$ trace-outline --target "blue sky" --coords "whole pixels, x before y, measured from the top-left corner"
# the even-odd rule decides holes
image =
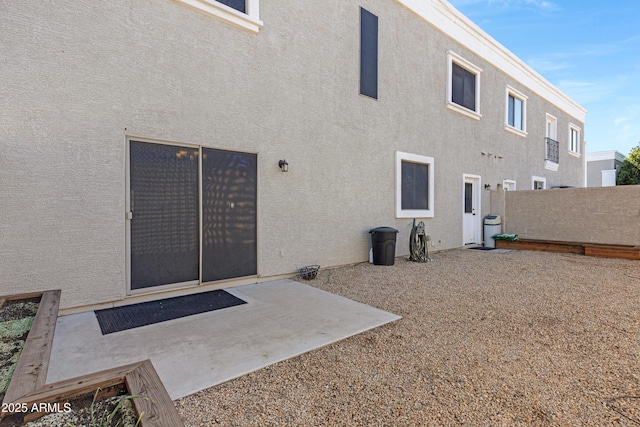
[[[633,147],[640,144],[640,0],[449,0],[449,2],[495,39],[570,97],[587,109],[585,136],[588,152],[616,150],[627,156]]]

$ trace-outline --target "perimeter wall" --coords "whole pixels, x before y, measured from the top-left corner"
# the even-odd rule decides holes
[[[519,234],[519,238],[604,244],[631,245],[640,245],[640,186],[618,186],[597,188],[571,188],[509,192],[505,191],[492,191],[491,204],[492,213],[502,215],[503,232]]]

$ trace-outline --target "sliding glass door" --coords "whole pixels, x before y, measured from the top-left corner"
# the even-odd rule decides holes
[[[200,283],[257,274],[256,220],[257,162],[256,155],[219,150],[134,141],[130,141],[129,163],[130,277],[132,291],[166,285]]]
[[[256,199],[257,178],[256,156],[251,154],[209,149],[203,149],[202,174],[203,193],[202,198],[203,206],[202,281],[206,282],[245,276],[256,274]]]

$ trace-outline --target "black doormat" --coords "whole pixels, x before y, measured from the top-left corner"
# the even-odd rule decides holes
[[[497,248],[485,247],[473,247],[468,249],[478,250],[487,251],[496,249]]]
[[[95,311],[101,330],[103,335],[175,319],[247,303],[223,290],[212,291],[154,301]]]

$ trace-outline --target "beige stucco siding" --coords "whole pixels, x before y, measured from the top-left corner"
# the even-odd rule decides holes
[[[618,187],[558,189],[509,193],[505,194],[505,232],[518,234],[521,238],[601,244],[612,244],[636,246],[640,244],[640,186],[616,186]]]
[[[584,124],[430,25],[408,9],[388,0],[301,2],[290,0],[260,3],[260,18],[265,24],[258,34],[242,30],[172,1],[119,1],[5,2],[1,4],[3,49],[8,60],[1,63],[3,106],[0,110],[2,141],[0,148],[0,294],[61,287],[63,308],[117,301],[126,297],[126,140],[135,138],[258,153],[258,276],[265,277],[287,274],[304,265],[334,266],[368,260],[370,227],[389,226],[399,229],[397,255],[407,254],[411,220],[395,218],[395,154],[396,150],[435,158],[435,217],[424,220],[435,250],[462,245],[462,174],[477,174],[494,189],[504,179],[516,179],[518,189],[529,189],[532,175],[546,177],[548,185],[583,186],[583,159],[567,154],[569,121],[584,129]],[[481,68],[481,120],[474,120],[446,108],[447,50],[451,50]],[[359,6],[379,16],[379,100],[359,95]],[[526,139],[504,130],[506,83],[528,96]],[[558,172],[544,170],[545,113],[557,116],[561,153]],[[489,213],[489,192],[482,190],[482,215]],[[281,173],[276,164],[283,158],[289,162],[289,173]]]

